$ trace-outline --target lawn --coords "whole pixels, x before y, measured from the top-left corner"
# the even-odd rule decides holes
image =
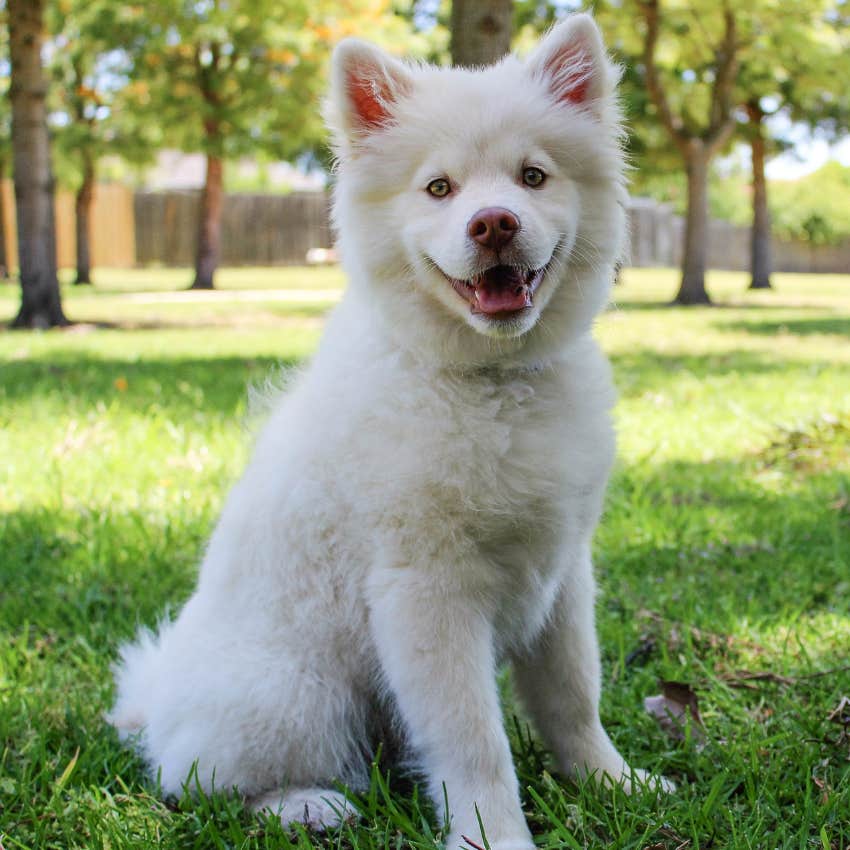
[[[672,270],[628,270],[596,332],[614,362],[621,400],[616,411],[621,450],[595,549],[600,588],[598,615],[606,678],[602,716],[619,747],[637,765],[655,768],[678,781],[679,792],[663,799],[647,791],[631,797],[558,777],[521,720],[509,720],[529,820],[540,847],[850,849],[850,701],[850,599],[850,276],[776,275],[776,292],[746,294],[744,274],[715,273],[708,285],[721,307],[680,309],[664,306],[676,288]],[[440,829],[410,779],[376,769],[362,824],[321,839],[256,817],[229,797],[159,801],[155,784],[101,718],[111,699],[110,665],[119,643],[187,598],[202,549],[226,492],[246,461],[253,417],[247,388],[277,381],[315,348],[325,314],[344,283],[338,269],[240,270],[222,273],[223,292],[180,294],[165,292],[188,283],[187,271],[100,271],[94,289],[65,287],[65,312],[79,323],[64,331],[0,333],[0,847],[11,848],[374,848],[433,847]],[[663,729],[642,703],[669,681],[684,683],[698,700],[702,726],[690,723],[682,737]],[[18,305],[15,287],[0,285],[0,321],[9,320]],[[507,676],[504,687],[509,719],[513,712]]]

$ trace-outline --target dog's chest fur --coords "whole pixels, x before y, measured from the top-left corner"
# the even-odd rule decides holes
[[[351,456],[359,458],[359,501],[351,507],[358,527],[376,529],[377,535],[367,542],[369,555],[432,570],[436,581],[449,579],[491,606],[499,629],[499,643],[505,648],[528,641],[542,625],[555,594],[577,552],[588,543],[596,523],[614,446],[608,412],[613,398],[607,365],[590,340],[568,362],[515,370],[443,371],[383,370],[388,382],[380,382],[365,419],[351,436]],[[371,482],[369,469],[382,471]]]
[[[540,367],[481,370],[420,368],[410,357],[365,339],[334,337],[295,392],[289,395],[266,428],[243,486],[253,501],[237,500],[240,510],[224,520],[235,527],[273,536],[266,592],[282,594],[287,611],[325,596],[339,613],[339,599],[352,600],[352,616],[335,619],[341,626],[360,621],[358,600],[375,569],[410,570],[447,593],[461,593],[490,610],[501,649],[528,642],[541,627],[567,571],[588,544],[597,519],[614,448],[609,415],[614,396],[607,362],[589,337],[573,348],[570,355]],[[267,531],[256,528],[267,504],[274,504],[275,525]],[[297,562],[281,555],[300,551]]]

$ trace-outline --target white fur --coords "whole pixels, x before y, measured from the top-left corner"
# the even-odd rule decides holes
[[[231,493],[201,566],[198,588],[176,620],[123,649],[112,723],[136,734],[166,793],[178,792],[195,762],[203,787],[237,788],[258,807],[279,810],[284,818],[328,821],[333,782],[367,785],[369,760],[378,741],[414,757],[441,812],[445,784],[452,820],[451,849],[466,835],[480,842],[476,806],[492,848],[531,850],[495,685],[496,665],[510,659],[520,696],[563,770],[595,771],[628,785],[633,775],[599,724],[600,682],[590,545],[615,447],[609,414],[614,398],[608,364],[589,335],[593,318],[605,302],[624,231],[622,175],[613,74],[591,18],[576,15],[555,29],[525,64],[513,57],[480,72],[405,66],[363,42],[345,42],[336,50],[330,114],[340,161],[334,214],[350,285],[311,364],[273,410],[244,476]],[[470,276],[485,263],[465,231],[473,212],[490,204],[511,208],[523,224],[509,259],[537,267],[556,254],[531,308],[516,322],[475,316],[434,264],[455,277]],[[364,125],[348,95],[351,78],[364,79],[388,118]],[[576,78],[557,64],[559,55],[590,79],[584,103],[563,100],[564,86]],[[521,185],[522,169],[532,163],[549,174],[540,190]],[[430,179],[448,175],[455,191],[441,200],[424,191]]]

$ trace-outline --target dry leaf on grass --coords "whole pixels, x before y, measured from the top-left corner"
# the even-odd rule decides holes
[[[838,724],[842,727],[840,732],[833,746],[840,747],[847,746],[850,741],[850,697],[843,695],[835,709],[829,713],[827,717],[828,721]],[[850,761],[850,746],[848,746],[847,761]]]
[[[820,790],[820,801],[822,805],[828,804],[831,790],[831,787],[825,781],[813,776],[812,779],[813,784]]]
[[[697,695],[687,683],[668,681],[660,682],[662,694],[645,698],[644,705],[647,712],[656,719],[663,730],[676,740],[684,740],[686,735],[687,717],[691,717],[691,736],[697,741],[702,743],[705,739],[704,726],[700,715]]]

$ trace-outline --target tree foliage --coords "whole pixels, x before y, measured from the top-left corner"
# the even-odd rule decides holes
[[[131,62],[116,37],[132,19],[126,17],[124,5],[104,0],[60,0],[48,8],[48,22],[51,35],[49,55],[52,84],[49,101],[51,127],[53,134],[55,157],[61,182],[72,187],[75,192],[77,283],[91,283],[90,213],[100,161],[106,155],[117,155],[130,162],[143,163],[152,157],[150,124],[140,120],[132,110],[123,108],[122,99],[128,85]]]
[[[752,221],[751,288],[770,288],[770,216],[765,164],[770,155],[789,146],[789,142],[780,135],[770,133],[766,123],[770,116],[782,112],[795,121],[834,132],[847,125],[850,101],[846,88],[834,85],[835,80],[850,77],[850,61],[846,41],[847,27],[839,13],[845,0],[802,0],[792,4],[777,4],[770,15],[755,20],[750,48],[743,54],[736,83],[737,96],[747,120],[740,125],[740,135],[750,147],[752,175]]]
[[[686,172],[688,201],[682,286],[677,300],[684,302],[705,302],[704,273],[709,166],[714,157],[728,146],[734,134],[761,143],[763,139],[762,119],[769,109],[784,107],[816,124],[828,117],[824,105],[832,100],[836,116],[842,87],[824,79],[820,70],[843,59],[835,49],[846,24],[838,13],[846,0],[802,0],[798,5],[772,0],[753,0],[747,4],[701,0],[600,0],[600,16],[618,57],[625,63],[624,87],[630,122],[634,128],[632,149],[644,184],[666,183],[671,151],[677,152]],[[762,178],[753,195],[764,198],[764,182]],[[666,140],[658,139],[659,128],[664,130]],[[756,158],[764,162],[764,148]]]
[[[813,245],[833,244],[850,239],[850,168],[832,160],[806,177],[793,181],[772,181],[770,185],[771,197],[771,213],[776,233],[787,238],[799,239]]]
[[[332,45],[345,35],[403,34],[407,28],[402,17],[389,14],[389,4],[380,0],[351,0],[347,3],[297,0],[156,0],[124,8],[142,24],[127,41],[134,68],[130,96],[138,114],[146,115],[161,128],[161,144],[206,154],[207,176],[201,201],[195,287],[211,288],[217,261],[223,191],[223,161],[249,154],[289,160],[307,154],[327,159],[325,137],[319,106],[326,87],[326,67]]]
[[[124,5],[105,0],[62,0],[49,7],[47,22],[51,38],[48,51],[51,86],[48,104],[50,111],[49,120],[55,144],[57,171],[62,182],[75,189],[81,182],[85,160],[98,160],[107,155],[117,155],[131,162],[145,162],[151,158],[151,143],[154,139],[148,122],[140,121],[125,102],[126,90],[130,82],[131,65],[129,55],[121,48],[121,36],[128,22]]]
[[[160,128],[162,143],[227,159],[264,153],[279,159],[291,159],[322,146],[325,136],[318,107],[326,89],[326,66],[333,44],[346,35],[392,39],[396,34],[403,45],[405,24],[401,16],[387,15],[389,3],[361,0],[345,3],[297,0],[242,0],[238,3],[221,0],[155,0],[124,7],[143,25],[128,46],[135,65],[129,99],[138,113],[148,115]]]

